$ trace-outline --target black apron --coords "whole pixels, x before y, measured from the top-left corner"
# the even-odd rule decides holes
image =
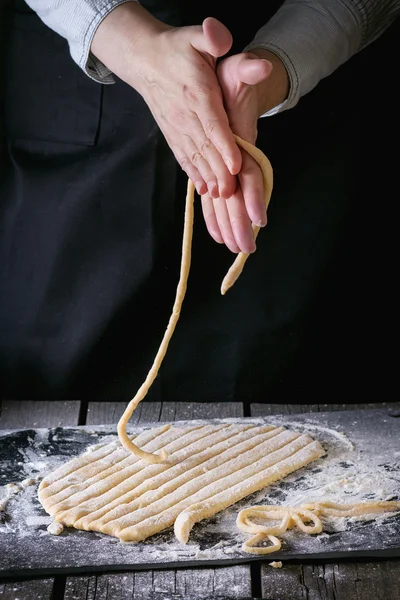
[[[6,149],[0,177],[0,393],[4,398],[25,399],[131,400],[150,369],[171,314],[179,272],[186,180],[140,95],[118,79],[114,85],[101,85],[89,79],[70,58],[67,42],[45,26],[21,0],[10,4],[7,23],[5,107]],[[220,283],[235,256],[211,239],[204,226],[199,197],[196,201],[191,273],[181,315],[164,362],[146,400],[208,402],[218,401],[265,402],[343,402],[343,383],[350,376],[355,390],[360,380],[353,354],[371,357],[357,311],[366,283],[353,278],[359,244],[365,241],[365,232],[359,229],[359,211],[365,209],[367,154],[365,120],[376,98],[366,97],[365,77],[373,54],[366,50],[324,81],[292,110],[259,122],[258,146],[269,156],[275,173],[275,185],[268,215],[269,224],[259,235],[256,253],[250,257],[238,282],[224,297],[219,294]],[[270,3],[262,13],[255,2],[250,17],[222,9],[216,1],[189,9],[161,1],[143,3],[159,18],[175,25],[197,23],[206,16],[217,16],[232,30],[234,41],[232,52],[239,52],[280,3]]]

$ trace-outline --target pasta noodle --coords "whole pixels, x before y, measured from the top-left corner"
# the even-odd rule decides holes
[[[154,359],[153,364],[144,382],[126,408],[117,425],[117,429],[120,442],[126,449],[150,464],[165,462],[168,457],[164,449],[160,450],[159,454],[149,453],[139,448],[128,436],[126,430],[128,422],[139,403],[147,394],[157,375],[179,318],[187,286],[187,281],[190,268],[194,213],[194,185],[189,178],[187,188],[181,262],[180,276],[177,288],[175,300],[171,316],[160,346]],[[262,172],[266,207],[268,207],[272,191],[273,179],[273,173],[271,165],[264,153],[251,144],[235,136],[237,144],[250,154],[258,163]],[[221,294],[225,294],[238,278],[249,255],[244,253],[239,253],[224,279],[221,286]],[[257,237],[259,230],[259,226],[253,226],[254,236]]]
[[[326,453],[321,444],[306,434],[271,425],[237,424],[239,423],[161,427],[141,432],[135,439],[136,444],[146,452],[156,452],[163,448],[168,452],[168,461],[161,464],[148,464],[114,441],[82,455],[61,466],[42,480],[38,492],[39,500],[46,511],[56,522],[68,527],[99,532],[114,536],[126,542],[140,542],[173,526],[178,540],[184,544],[188,542],[190,533],[195,524],[214,515],[255,492],[322,457]]]
[[[254,535],[242,545],[243,552],[258,554],[268,554],[281,550],[281,542],[276,536],[281,535],[289,529],[296,527],[303,532],[310,535],[322,532],[323,528],[320,517],[330,516],[341,517],[351,517],[379,513],[400,511],[400,502],[394,501],[380,501],[362,502],[354,504],[340,504],[327,501],[314,503],[307,503],[297,507],[268,505],[253,506],[240,511],[236,521],[237,527],[241,530]],[[250,518],[255,518],[276,521],[281,520],[278,525],[265,526],[254,523]],[[260,542],[265,544],[268,539],[272,545],[257,546]]]

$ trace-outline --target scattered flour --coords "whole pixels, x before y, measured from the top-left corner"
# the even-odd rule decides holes
[[[233,561],[244,556],[241,547],[247,535],[236,528],[236,516],[241,509],[256,504],[296,505],[307,502],[329,500],[340,503],[400,499],[400,444],[398,439],[379,433],[374,437],[358,434],[350,421],[329,427],[320,416],[276,415],[266,418],[245,419],[256,424],[272,423],[303,432],[307,431],[328,450],[325,456],[276,483],[197,525],[192,530],[188,544],[180,545],[170,529],[139,544],[121,543],[118,539],[98,533],[72,530],[67,528],[59,535],[53,530],[57,525],[43,509],[37,498],[37,484],[40,479],[70,459],[72,450],[76,455],[92,451],[111,441],[118,442],[114,426],[103,426],[96,432],[83,428],[67,430],[43,430],[31,441],[29,446],[20,450],[17,461],[19,473],[24,472],[20,483],[0,486],[0,510],[7,511],[7,519],[0,523],[0,535],[18,543],[27,556],[35,554],[38,561],[50,554],[54,563],[65,564],[67,548],[70,559],[78,565],[149,564],[171,563],[180,564],[194,560],[202,562],[221,560]],[[351,550],[359,532],[364,548],[366,531],[372,545],[377,538],[383,544],[389,531],[398,536],[399,520],[386,513],[368,524],[371,517],[363,517],[366,526],[360,528],[361,518],[324,518],[324,532],[316,536],[309,536],[291,531],[283,538],[282,553],[277,553],[277,558],[290,557],[290,553],[306,553],[342,548],[340,534],[353,534],[344,542]],[[217,422],[242,422],[240,418],[215,420]],[[136,433],[144,428],[140,425],[131,425],[132,432]],[[178,423],[192,425],[193,421]],[[334,424],[334,412],[330,418]]]

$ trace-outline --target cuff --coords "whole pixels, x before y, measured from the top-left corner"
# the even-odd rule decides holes
[[[286,100],[281,103],[275,107],[271,109],[259,117],[261,118],[275,115],[276,114],[283,111],[286,107],[288,100],[287,98]]]
[[[112,72],[98,59],[94,56],[90,50],[93,38],[96,32],[98,27],[105,17],[115,8],[120,5],[129,1],[138,1],[136,0],[108,0],[102,3],[98,1],[91,11],[93,13],[90,18],[87,18],[86,23],[90,23],[83,36],[77,40],[75,44],[70,43],[70,48],[71,56],[90,78],[102,84],[111,84],[115,82]]]
[[[327,76],[358,51],[361,44],[361,27],[355,11],[346,1],[326,2],[315,0],[287,0],[264,27],[260,29],[253,40],[243,51],[250,51],[255,48],[264,48],[276,54],[284,64],[289,76],[289,94],[286,101],[262,116],[268,116],[294,107],[302,97],[314,88],[320,80]]]

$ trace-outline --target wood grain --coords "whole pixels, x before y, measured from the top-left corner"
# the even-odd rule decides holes
[[[147,402],[143,400],[134,412],[130,421],[132,423],[141,423],[154,421],[167,422],[173,421],[212,418],[237,417],[243,416],[243,407],[242,403],[194,403],[156,402]],[[86,423],[89,425],[94,424],[117,424],[128,403],[102,402],[90,402],[88,406],[87,417]]]
[[[52,596],[54,579],[52,578],[48,578],[46,579],[39,579],[15,582],[0,582],[0,600],[53,600]]]
[[[73,576],[14,581],[0,581],[0,600],[137,600],[202,600],[206,598],[234,599],[239,598],[267,598],[274,600],[400,600],[400,560],[377,561],[325,564],[283,564],[282,569],[273,569],[267,562],[233,566],[208,569],[181,569]],[[0,405],[0,429],[38,427],[73,426],[78,424],[80,405],[79,401],[61,402],[13,401],[3,400]],[[239,417],[243,415],[242,403],[215,403],[211,404],[175,403],[151,403],[145,401],[139,405],[135,422],[169,421],[202,418]],[[251,406],[251,416],[261,416],[277,414],[292,414],[363,408],[367,410],[386,407],[390,410],[400,410],[400,403],[392,402],[356,404],[285,404],[281,405],[256,404]],[[92,402],[88,404],[87,424],[117,423],[127,403],[102,403]]]
[[[400,560],[391,561],[329,564],[323,565],[285,565],[280,569],[275,569],[269,566],[262,571],[262,595],[279,600],[398,600],[400,596]]]
[[[233,567],[223,567],[212,569],[186,569],[134,572],[118,574],[107,574],[79,577],[68,577],[66,582],[64,600],[152,600],[156,598],[183,600],[188,600],[189,598],[222,597],[228,594],[230,598],[238,598],[249,597],[251,593],[248,567],[244,565],[240,565]]]
[[[160,594],[171,594],[181,596],[186,599],[187,596],[200,594],[200,599],[208,594],[219,596],[229,593],[233,599],[251,595],[251,578],[249,565],[236,565],[226,567],[207,569],[181,569],[135,572],[120,574],[105,574],[86,577],[67,577],[64,600],[107,600],[118,599],[149,600]],[[142,401],[132,415],[132,422],[160,422],[209,418],[229,418],[243,416],[243,405],[239,403],[163,403]],[[96,424],[117,423],[127,403],[105,403],[91,402],[88,406],[88,415],[87,424],[96,425]]]
[[[80,402],[76,401],[42,401],[16,401],[2,400],[0,406],[0,429],[11,429],[66,426],[74,426],[78,424]],[[63,587],[64,577],[50,577],[42,579],[0,582],[0,600],[60,600],[53,595],[56,590]]]
[[[251,417],[264,416],[278,414],[295,414],[320,412],[324,412],[366,409],[367,410],[381,408],[389,408],[387,410],[400,409],[400,402],[383,402],[379,403],[369,403],[347,404],[263,404],[251,404]]]
[[[379,600],[400,600],[400,560],[370,562],[302,565],[292,565],[284,563],[282,569],[274,569],[266,562],[260,563],[261,591],[263,597],[269,597],[275,600]],[[353,404],[266,405],[256,404],[251,406],[251,416],[261,416],[277,414],[297,414],[301,413],[359,409],[370,410],[381,408],[392,410],[400,410],[400,403],[392,402]]]
[[[35,428],[58,427],[74,426],[78,424],[80,405],[80,401],[26,401],[0,400],[0,429],[16,429]]]

